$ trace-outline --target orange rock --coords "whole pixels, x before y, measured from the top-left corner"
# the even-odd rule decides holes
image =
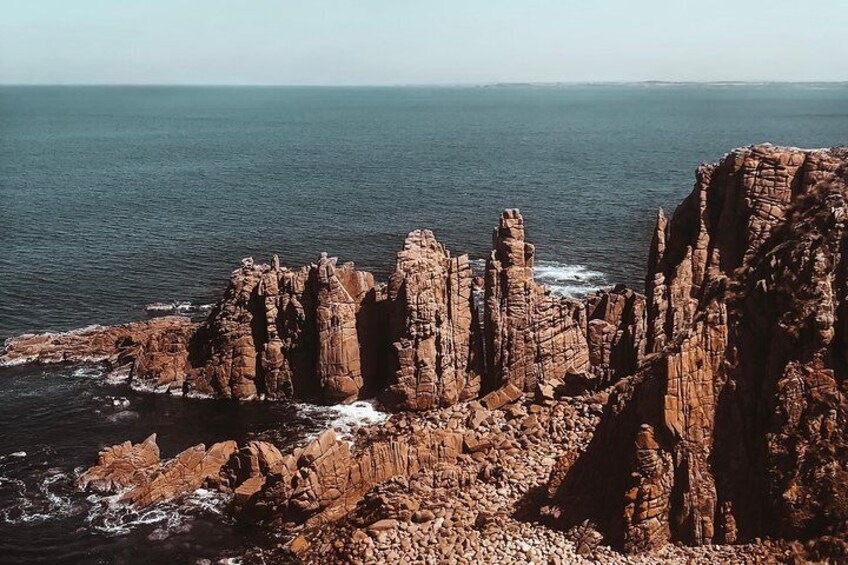
[[[127,441],[121,444],[107,448],[100,452],[97,464],[87,470],[79,477],[77,484],[82,488],[89,488],[98,492],[115,493],[134,485],[146,483],[152,475],[160,469],[160,456],[155,433],[142,442],[134,445]]]
[[[703,544],[764,536],[813,536],[847,531],[837,507],[848,498],[848,398],[838,383],[847,379],[844,368],[845,332],[836,328],[846,308],[846,275],[840,259],[848,245],[848,151],[840,149],[809,151],[764,145],[735,150],[716,165],[699,167],[695,188],[668,223],[660,212],[649,259],[647,280],[647,348],[657,354],[632,377],[622,380],[612,391],[601,423],[586,453],[556,465],[549,484],[549,519],[567,527],[588,519],[601,526],[609,542],[635,552],[655,550],[670,541]],[[602,331],[589,342],[608,343]]]
[[[174,500],[192,492],[207,484],[217,484],[223,467],[236,452],[238,448],[235,441],[227,441],[214,444],[208,451],[201,444],[183,451],[174,458],[163,464],[159,471],[151,477],[149,481],[138,485],[121,497],[121,501],[139,507],[144,507],[164,501]]]
[[[335,258],[329,259],[325,252],[321,258],[315,271],[317,291],[316,320],[318,349],[316,375],[320,382],[323,395],[328,402],[349,402],[356,399],[363,384],[360,356],[360,347],[357,331],[357,303],[336,275]]]
[[[521,390],[511,383],[508,383],[499,389],[489,393],[480,399],[480,403],[489,410],[495,410],[500,408],[507,404],[514,402],[521,398],[523,394]]]
[[[479,380],[467,372],[470,349],[472,276],[467,256],[453,257],[429,230],[417,230],[409,234],[404,243],[404,249],[398,253],[397,266],[388,284],[388,296],[392,306],[393,368],[388,388],[384,395],[384,402],[391,407],[415,410],[422,410],[455,404],[461,396],[474,397],[479,390]]]
[[[585,307],[581,302],[551,295],[533,280],[534,247],[525,241],[524,220],[518,210],[505,210],[493,238],[495,248],[487,261],[485,283],[486,373],[490,381],[496,385],[510,383],[522,391],[533,392],[537,383],[542,383],[551,378],[562,378],[568,371],[583,372],[589,369],[589,355],[585,332]]]
[[[79,330],[62,333],[27,334],[7,340],[4,349],[0,355],[0,366],[27,363],[104,363],[112,370],[122,369],[129,370],[142,351],[148,351],[152,357],[142,366],[135,369],[141,378],[148,378],[147,372],[156,373],[155,383],[164,385],[181,382],[189,340],[198,326],[186,317],[170,316],[116,326],[93,326]]]
[[[299,535],[290,542],[289,547],[290,551],[296,554],[301,554],[308,550],[311,545],[309,541],[302,535]]]

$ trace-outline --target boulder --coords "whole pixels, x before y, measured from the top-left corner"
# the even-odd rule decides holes
[[[97,464],[87,470],[78,478],[77,483],[80,488],[92,490],[103,493],[116,493],[135,485],[146,483],[152,475],[160,469],[160,454],[156,439],[156,434],[152,434],[141,443],[133,444],[128,441],[115,446],[108,447],[99,453]]]
[[[121,497],[121,502],[143,508],[160,502],[174,500],[191,493],[206,485],[215,486],[219,483],[222,469],[238,449],[236,442],[226,441],[213,444],[207,451],[203,444],[187,449],[162,465],[160,469],[145,482],[137,485]]]
[[[515,402],[523,396],[522,390],[511,383],[508,383],[497,390],[491,392],[480,399],[480,404],[488,410],[496,410],[508,404]]]

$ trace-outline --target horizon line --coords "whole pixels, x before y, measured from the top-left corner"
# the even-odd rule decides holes
[[[143,82],[139,83],[127,82],[96,82],[62,83],[34,82],[30,83],[0,82],[0,87],[209,87],[320,88],[454,88],[489,87],[535,87],[640,85],[645,86],[685,86],[689,85],[720,86],[787,85],[848,85],[848,79],[839,80],[666,80],[644,79],[646,80],[598,80],[576,81],[501,81],[457,83],[347,83],[215,83]]]

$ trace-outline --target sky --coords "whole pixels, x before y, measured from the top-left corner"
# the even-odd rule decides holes
[[[0,0],[0,84],[241,84],[336,85],[475,84],[503,82],[684,81],[848,81],[848,0],[764,0],[298,0]]]

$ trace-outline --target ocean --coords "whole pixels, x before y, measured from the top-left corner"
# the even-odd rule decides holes
[[[179,301],[206,304],[215,300],[242,256],[267,261],[275,253],[291,267],[309,263],[325,251],[385,278],[408,231],[428,227],[454,253],[482,260],[490,250],[492,230],[502,209],[515,206],[524,213],[528,239],[537,246],[537,278],[562,294],[578,295],[597,287],[622,282],[641,290],[648,244],[657,207],[672,209],[691,189],[697,164],[716,161],[731,148],[765,141],[807,148],[848,144],[848,84],[679,85],[619,85],[355,88],[273,87],[0,87],[0,340],[23,332],[63,330],[142,319],[149,303]],[[326,425],[354,425],[362,416],[376,417],[368,405],[344,413],[287,403],[247,404],[169,397],[129,390],[124,383],[106,382],[95,368],[0,368],[0,563],[141,563],[237,555],[245,547],[263,542],[221,516],[222,504],[207,492],[184,508],[161,507],[143,515],[129,515],[72,488],[74,475],[104,446],[157,433],[165,457],[197,443],[223,439],[270,438],[284,446],[301,441]]]

